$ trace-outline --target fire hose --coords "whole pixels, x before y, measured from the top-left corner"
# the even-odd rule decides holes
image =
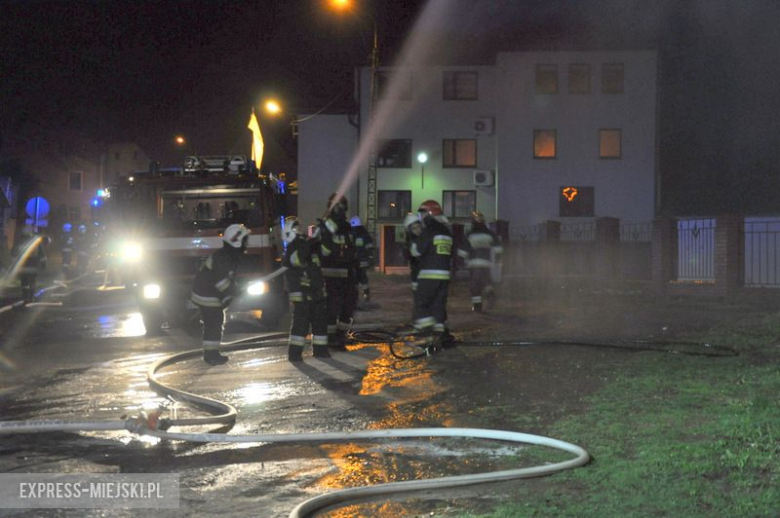
[[[118,421],[43,421],[39,420],[0,422],[0,434],[64,431],[92,431],[123,430],[164,439],[194,442],[247,443],[282,443],[297,442],[320,443],[339,441],[363,441],[406,438],[459,437],[492,440],[543,446],[573,454],[575,458],[551,464],[491,472],[398,482],[334,491],[308,499],[294,508],[289,516],[293,518],[308,516],[320,509],[333,505],[365,498],[413,491],[438,489],[543,476],[584,465],[589,461],[589,453],[579,446],[559,440],[541,436],[509,431],[466,428],[440,428],[394,429],[352,432],[336,432],[293,434],[264,434],[232,435],[224,433],[177,433],[166,431],[171,427],[216,424],[232,427],[236,418],[236,409],[227,403],[168,386],[157,379],[157,372],[165,367],[202,355],[202,350],[198,349],[180,353],[161,359],[150,366],[147,372],[147,379],[151,388],[161,394],[188,402],[198,407],[210,410],[215,415],[185,419],[160,419],[158,413],[143,414]],[[222,348],[228,352],[266,346],[287,337],[287,333],[269,333],[224,344]]]

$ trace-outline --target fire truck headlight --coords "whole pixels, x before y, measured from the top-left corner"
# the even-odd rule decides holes
[[[135,242],[126,242],[121,245],[120,250],[120,256],[123,261],[130,263],[134,263],[139,262],[143,255],[143,248],[139,243]]]
[[[247,288],[247,294],[254,296],[262,295],[268,292],[269,287],[267,283],[263,281],[256,281],[249,284]]]
[[[161,288],[159,284],[145,284],[142,291],[144,299],[159,299],[161,294]]]

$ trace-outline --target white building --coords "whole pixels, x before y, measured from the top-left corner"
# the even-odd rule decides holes
[[[511,228],[537,224],[547,220],[587,221],[606,216],[632,222],[651,221],[655,213],[657,152],[657,68],[655,51],[554,52],[500,52],[494,66],[456,66],[380,68],[377,75],[378,100],[369,126],[371,70],[362,68],[358,81],[361,125],[352,124],[347,115],[315,116],[299,125],[299,214],[307,224],[322,215],[327,196],[345,183],[351,211],[370,221],[369,199],[372,182],[369,177],[370,145],[377,145],[375,224],[395,224],[427,198],[441,202],[446,215],[455,223],[467,221],[471,210],[481,210],[488,219],[506,220]],[[419,153],[426,152],[429,160],[423,165],[416,160]],[[342,180],[351,171],[355,173],[349,181]]]

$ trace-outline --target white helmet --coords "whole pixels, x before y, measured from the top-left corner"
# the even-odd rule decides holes
[[[284,221],[282,232],[282,238],[285,243],[291,243],[295,239],[297,235],[302,233],[301,225],[297,217],[293,216],[288,216]]]
[[[223,241],[234,248],[242,248],[242,242],[250,235],[250,230],[242,224],[232,224],[226,228],[223,234]]]
[[[420,223],[420,218],[418,214],[413,213],[409,213],[405,216],[403,224],[405,229],[409,230],[411,225],[415,223]]]
[[[357,214],[350,219],[350,224],[352,228],[357,227],[362,225],[362,220]]]

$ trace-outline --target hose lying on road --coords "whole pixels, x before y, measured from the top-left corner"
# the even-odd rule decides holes
[[[158,393],[189,402],[199,407],[208,409],[218,414],[207,417],[168,420],[145,414],[120,421],[32,421],[0,422],[0,434],[69,431],[128,430],[135,433],[164,439],[197,442],[254,443],[362,441],[405,438],[455,437],[496,440],[543,446],[574,454],[575,458],[552,464],[491,472],[392,483],[339,490],[314,497],[296,506],[290,514],[291,518],[303,517],[331,505],[359,499],[419,490],[459,487],[476,484],[542,476],[584,465],[589,461],[589,454],[581,447],[567,442],[541,436],[509,431],[463,428],[392,429],[354,432],[335,432],[300,434],[266,434],[234,435],[218,433],[174,433],[166,431],[169,427],[210,424],[216,423],[231,426],[235,423],[236,409],[229,404],[168,386],[157,379],[157,372],[165,367],[202,355],[202,349],[197,349],[176,354],[157,361],[147,371],[148,384]],[[223,351],[233,351],[266,346],[288,337],[288,333],[269,333],[224,344]]]

